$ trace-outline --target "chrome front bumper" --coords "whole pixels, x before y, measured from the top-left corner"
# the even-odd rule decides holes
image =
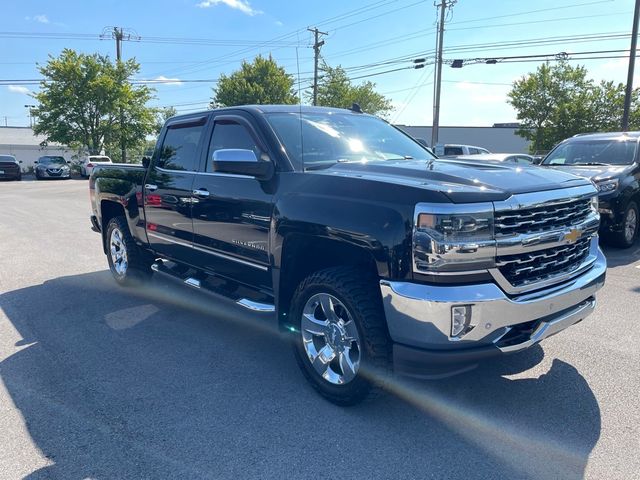
[[[429,358],[438,357],[456,359],[457,353],[462,358],[486,357],[491,353],[505,353],[523,350],[556,333],[582,320],[592,312],[595,306],[595,294],[604,284],[606,272],[606,259],[598,247],[596,259],[589,270],[566,282],[543,290],[517,296],[509,296],[494,283],[459,286],[438,286],[382,280],[380,285],[389,332],[393,341],[411,350],[421,349],[429,351]],[[460,305],[472,305],[471,329],[460,338],[451,338],[451,308]]]

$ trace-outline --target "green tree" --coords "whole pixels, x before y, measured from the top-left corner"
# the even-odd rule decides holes
[[[139,66],[134,60],[112,63],[108,56],[81,54],[66,48],[58,57],[50,57],[46,65],[38,67],[44,78],[40,85],[40,90],[34,97],[39,103],[34,112],[36,121],[34,131],[45,136],[47,141],[54,141],[96,154],[106,148],[113,157],[119,158],[119,149],[121,140],[128,149],[144,143],[146,135],[153,132],[155,124],[154,112],[145,105],[152,97],[152,90],[145,86],[133,86],[128,79],[139,71]]]
[[[157,136],[160,132],[166,121],[173,116],[177,115],[177,111],[175,107],[169,106],[170,107],[159,108],[155,110],[156,121],[154,131],[153,133]]]
[[[362,110],[367,113],[384,116],[388,115],[392,109],[391,101],[375,91],[375,84],[371,82],[367,81],[359,85],[353,85],[343,68],[339,66],[333,68],[324,64],[322,70],[322,75],[319,81],[318,88],[317,105],[341,108],[351,108],[353,103],[359,104]]]
[[[624,85],[603,81],[598,84],[587,77],[588,71],[582,66],[572,66],[565,62],[560,62],[552,66],[547,63],[539,67],[535,72],[515,81],[511,90],[508,94],[508,101],[515,109],[522,125],[516,133],[532,142],[530,148],[532,152],[549,150],[558,142],[578,133],[619,130],[623,110],[624,92]],[[631,119],[633,125],[638,126],[638,90],[634,94],[634,100]]]
[[[212,108],[219,106],[228,106],[252,104],[295,104],[299,102],[295,94],[293,77],[285,72],[284,68],[279,65],[270,55],[267,59],[259,55],[251,63],[243,61],[240,69],[228,76],[221,74],[214,92],[211,104]]]

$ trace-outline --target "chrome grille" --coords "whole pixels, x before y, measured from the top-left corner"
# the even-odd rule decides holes
[[[497,257],[496,264],[502,274],[514,287],[518,287],[539,282],[555,276],[566,274],[578,268],[584,261],[588,255],[590,247],[591,237],[586,237],[573,244],[527,253]]]
[[[495,232],[497,236],[504,236],[518,234],[526,234],[537,233],[570,227],[584,221],[591,213],[590,199],[587,198],[558,203],[515,210],[497,211],[495,217]]]

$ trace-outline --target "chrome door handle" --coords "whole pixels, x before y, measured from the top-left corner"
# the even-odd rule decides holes
[[[145,189],[149,191],[153,191],[157,190],[158,186],[153,184],[145,184]]]
[[[208,190],[204,189],[196,189],[192,192],[194,196],[201,198],[205,198],[209,197],[210,193]]]

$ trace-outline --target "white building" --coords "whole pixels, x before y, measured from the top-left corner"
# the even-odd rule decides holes
[[[438,134],[440,144],[460,144],[476,146],[484,148],[494,153],[529,153],[529,141],[515,134],[517,127],[513,126],[497,126],[489,127],[440,126]],[[431,145],[432,126],[418,126],[396,125],[399,128],[403,130],[415,138],[424,139],[427,144]]]
[[[45,139],[43,136],[35,135],[30,127],[4,127],[0,126],[0,154],[7,154],[15,156],[17,160],[23,161],[21,166],[24,172],[30,167],[34,167],[34,162],[40,157],[46,155],[52,155],[61,156],[70,161],[74,152],[59,144],[55,143],[50,143],[45,147],[40,146]]]

